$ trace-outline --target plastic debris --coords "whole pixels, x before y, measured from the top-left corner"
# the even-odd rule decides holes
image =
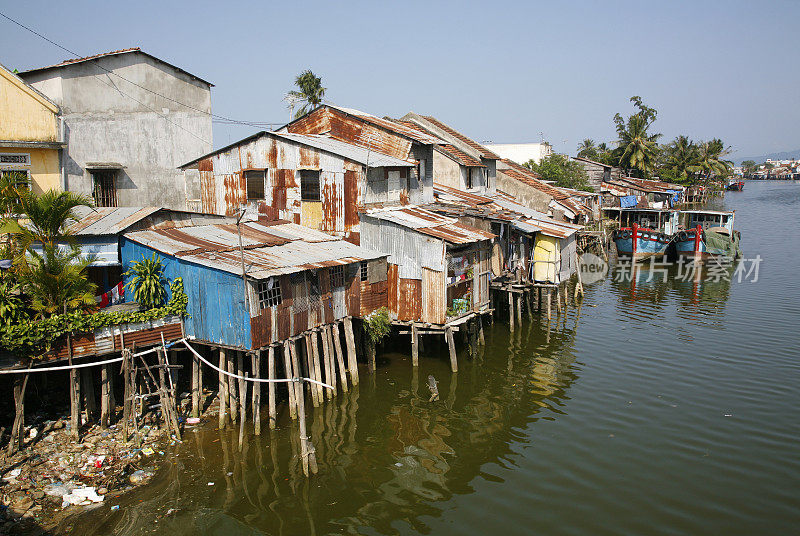
[[[104,497],[96,493],[96,487],[81,487],[73,489],[69,494],[62,495],[62,508],[71,505],[85,505],[103,502]]]

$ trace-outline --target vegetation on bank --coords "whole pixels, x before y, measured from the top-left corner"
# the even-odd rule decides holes
[[[646,105],[638,95],[630,99],[637,111],[625,118],[619,113],[615,114],[613,120],[617,133],[617,140],[609,144],[605,143],[596,144],[592,139],[584,139],[578,147],[578,156],[624,169],[632,176],[643,178],[658,178],[664,181],[689,185],[706,183],[713,178],[720,179],[729,175],[733,166],[732,162],[726,158],[730,152],[721,139],[716,138],[706,141],[695,141],[684,135],[680,135],[668,143],[660,144],[661,134],[652,132],[658,114],[656,110]]]
[[[581,164],[563,155],[557,154],[553,154],[548,157],[544,158],[538,163],[532,160],[524,164],[528,168],[548,181],[552,181],[559,187],[587,191],[593,191],[588,182],[588,176]]]
[[[48,351],[56,340],[69,333],[85,332],[118,324],[149,321],[171,315],[184,315],[188,300],[179,277],[170,284],[171,296],[166,306],[165,280],[160,260],[146,259],[132,266],[131,273],[134,277],[131,288],[146,310],[133,312],[113,313],[98,311],[96,299],[97,287],[88,277],[87,270],[93,259],[89,257],[82,257],[68,228],[77,220],[74,210],[80,206],[93,206],[90,198],[70,192],[51,191],[38,195],[27,188],[23,179],[9,174],[0,178],[0,261],[3,267],[0,271],[0,347],[21,357],[36,358]]]

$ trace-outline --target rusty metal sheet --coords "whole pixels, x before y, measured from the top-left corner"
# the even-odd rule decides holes
[[[468,167],[476,167],[485,168],[486,166],[476,159],[468,155],[454,146],[447,144],[442,144],[437,146],[437,149],[461,165]]]
[[[421,280],[415,279],[408,279],[398,278],[398,310],[397,319],[405,321],[420,320],[422,312],[422,304],[423,300],[422,291],[422,284]]]
[[[478,151],[483,158],[499,160],[500,157],[484,146],[478,143],[457,131],[451,127],[432,116],[422,116],[428,121],[437,127]]]
[[[102,235],[111,235],[121,233],[134,224],[146,218],[161,209],[158,207],[103,207],[93,208],[82,206],[72,209],[78,221],[70,225],[68,229],[70,233],[77,236]]]

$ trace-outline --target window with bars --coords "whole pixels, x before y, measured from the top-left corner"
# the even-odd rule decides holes
[[[92,172],[93,182],[93,196],[94,202],[97,207],[117,207],[116,184],[115,186],[116,171],[111,171],[105,170],[101,171]]]
[[[300,170],[301,196],[301,201],[320,201],[320,172],[317,170]]]
[[[28,170],[10,169],[4,169],[0,171],[0,177],[7,179],[10,181],[15,189],[30,189],[30,179]]]
[[[253,170],[244,172],[247,192],[247,200],[265,200],[265,182],[266,174],[264,170]]]
[[[279,283],[275,278],[271,278],[264,281],[259,281],[258,286],[258,296],[260,309],[264,309],[281,304],[282,302],[282,297]]]
[[[360,261],[360,280],[363,281],[368,281],[368,264],[366,261],[362,261],[361,263]]]
[[[334,266],[330,268],[330,278],[332,287],[340,287],[344,286],[345,279],[344,272],[344,266]]]

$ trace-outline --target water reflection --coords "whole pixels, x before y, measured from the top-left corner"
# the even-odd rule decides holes
[[[260,437],[248,434],[240,451],[237,428],[223,431],[204,429],[186,434],[184,443],[165,455],[175,462],[158,473],[152,484],[119,499],[120,509],[110,513],[107,505],[74,521],[72,528],[90,526],[86,534],[161,532],[180,534],[247,534],[261,531],[277,534],[325,534],[331,532],[354,533],[365,527],[382,534],[397,534],[397,522],[425,532],[424,516],[441,516],[440,504],[457,494],[472,493],[471,481],[476,477],[497,479],[490,468],[516,464],[512,443],[526,440],[521,430],[547,410],[549,418],[564,411],[568,388],[577,376],[571,349],[580,308],[572,307],[548,320],[536,313],[512,334],[500,323],[486,330],[486,344],[472,361],[461,351],[461,373],[450,374],[444,348],[428,343],[420,369],[414,369],[405,355],[387,355],[389,363],[358,387],[309,412],[309,424],[320,468],[318,477],[304,479],[299,463],[296,425],[281,414],[279,429]],[[440,401],[430,402],[426,384],[419,379],[430,373],[439,380]]]

